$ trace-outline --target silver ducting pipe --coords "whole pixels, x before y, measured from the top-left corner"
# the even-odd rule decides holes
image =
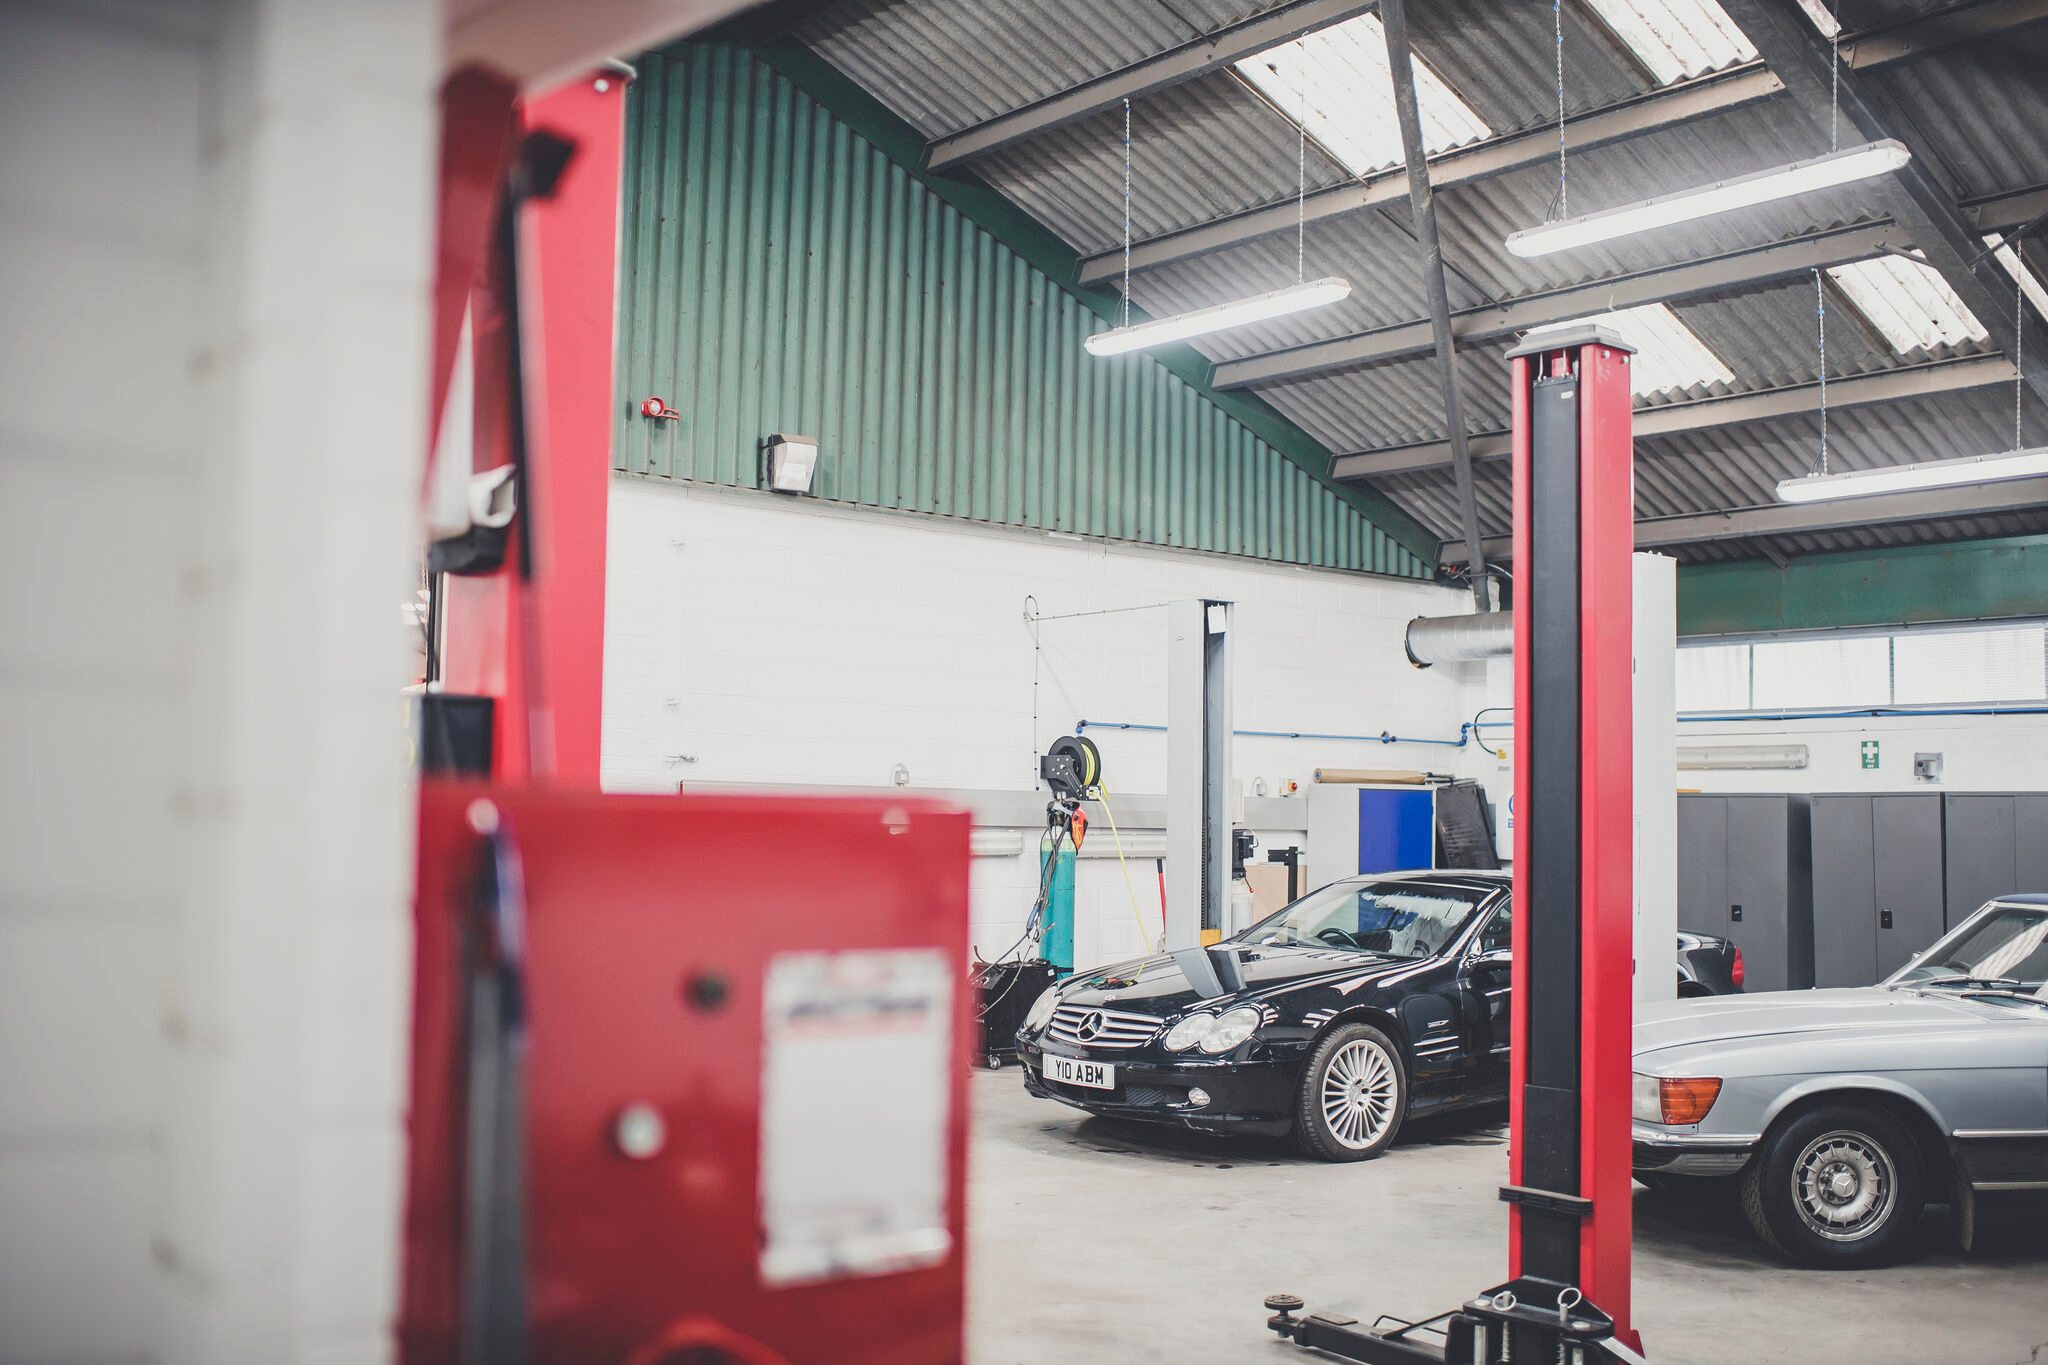
[[[1411,620],[1406,631],[1406,651],[1411,662],[1419,668],[1441,663],[1463,663],[1505,657],[1511,654],[1513,641],[1513,617],[1510,611],[1495,611],[1486,613],[1448,617],[1421,617]]]

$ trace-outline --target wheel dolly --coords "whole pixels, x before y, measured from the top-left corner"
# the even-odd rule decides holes
[[[1515,832],[1509,1179],[1499,1197],[1510,1205],[1509,1280],[1417,1323],[1384,1316],[1367,1327],[1341,1313],[1304,1313],[1302,1299],[1285,1293],[1267,1297],[1268,1328],[1301,1347],[1370,1365],[1590,1365],[1599,1361],[1643,1362],[1640,1339],[1628,1321],[1632,1224],[1629,1107],[1633,966],[1631,646],[1632,458],[1630,358],[1634,349],[1598,327],[1535,336],[1510,353],[1514,506]]]

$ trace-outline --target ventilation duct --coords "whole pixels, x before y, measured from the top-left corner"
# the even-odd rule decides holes
[[[1421,617],[1411,620],[1406,631],[1406,652],[1413,665],[1426,668],[1440,663],[1466,663],[1510,656],[1513,643],[1513,617],[1510,611],[1496,611],[1487,613],[1447,617]]]

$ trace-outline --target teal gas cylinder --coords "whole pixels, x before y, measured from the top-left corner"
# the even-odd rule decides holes
[[[1075,851],[1071,842],[1063,839],[1054,862],[1045,912],[1045,927],[1041,943],[1043,956],[1052,966],[1059,977],[1070,975],[1074,969],[1073,937],[1075,914]],[[1052,856],[1050,835],[1041,841],[1040,878],[1045,876],[1047,858]]]

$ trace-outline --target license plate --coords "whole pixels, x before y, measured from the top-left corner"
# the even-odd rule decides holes
[[[1047,1054],[1043,1056],[1043,1074],[1047,1080],[1080,1087],[1108,1090],[1115,1088],[1114,1067],[1110,1064]]]

